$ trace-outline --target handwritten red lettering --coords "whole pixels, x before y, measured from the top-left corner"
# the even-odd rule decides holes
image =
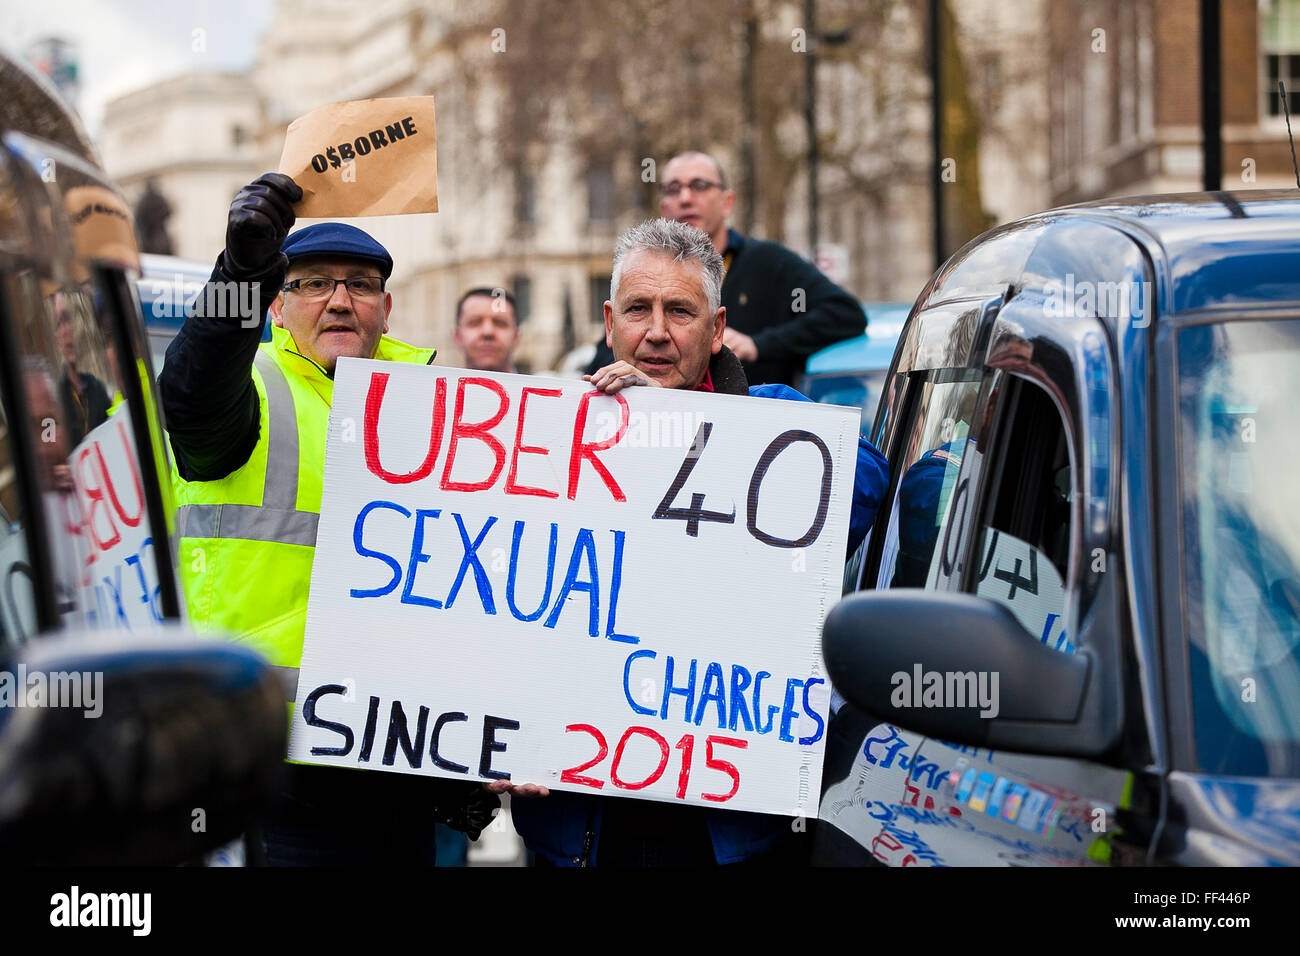
[[[94,447],[100,469],[105,479],[105,486],[110,496],[114,509],[125,524],[133,528],[138,526],[143,518],[145,507],[141,480],[132,446],[127,438],[125,422],[119,419],[118,426],[124,453],[133,482],[138,508],[133,516],[127,514],[118,497],[111,472],[106,463],[100,443],[96,440]]]
[[[670,749],[666,739],[651,728],[635,726],[628,728],[619,739],[609,771],[609,779],[615,787],[628,790],[640,790],[650,787],[662,778],[669,759]],[[560,778],[562,782],[598,789],[604,788],[605,781],[599,777],[587,776],[581,772],[598,767],[609,753],[606,737],[598,728],[589,724],[568,724],[565,733],[582,732],[592,737],[599,747],[595,756],[576,766],[562,771]],[[740,770],[733,764],[714,755],[714,745],[747,749],[748,740],[711,735],[706,738],[706,768],[723,772],[731,781],[731,787],[724,793],[699,793],[704,800],[721,803],[731,800],[741,787]],[[641,780],[626,781],[620,775],[619,769],[626,745],[633,736],[644,736],[659,747],[660,758],[656,766]],[[685,800],[687,795],[695,741],[692,734],[684,734],[674,746],[682,755],[675,795],[678,800]]]
[[[477,377],[462,377],[458,381],[453,421],[447,454],[440,487],[445,491],[458,491],[469,492],[486,490],[494,484],[504,467],[505,449],[499,440],[490,433],[504,418],[509,408],[510,400],[504,388],[498,383],[490,379]],[[476,482],[451,481],[450,476],[454,465],[458,444],[463,439],[474,439],[482,442],[490,448],[495,459],[490,477]],[[465,391],[468,385],[477,385],[488,389],[497,396],[499,403],[497,410],[492,417],[480,423],[467,423],[463,421]]]
[[[104,492],[100,475],[94,474],[97,464],[92,458],[92,446],[86,446],[78,453],[76,473],[78,479],[77,483],[88,505],[86,517],[86,526],[95,545],[102,551],[107,551],[121,541],[121,534],[113,520]],[[112,536],[101,535],[97,524],[101,519],[106,525]],[[102,469],[102,455],[98,463]]]
[[[431,473],[440,450],[442,432],[445,419],[446,393],[446,380],[440,377],[436,383],[428,452],[420,466],[407,474],[396,474],[388,471],[380,464],[377,432],[380,413],[389,378],[389,373],[376,372],[372,374],[365,403],[363,433],[364,450],[367,467],[375,475],[390,484],[405,484],[421,480]]]
[[[521,394],[517,425],[510,469],[506,479],[504,490],[506,494],[529,495],[550,498],[558,498],[558,492],[545,489],[516,484],[519,454],[549,455],[549,449],[538,446],[527,446],[522,444],[526,405],[530,394],[548,397],[562,397],[561,389],[549,389],[524,387]]]
[[[626,502],[626,496],[606,467],[596,456],[596,452],[606,450],[617,444],[627,432],[630,417],[628,405],[622,395],[616,393],[613,397],[618,403],[620,410],[620,422],[616,434],[604,441],[588,442],[583,441],[590,400],[601,392],[592,391],[582,394],[576,415],[571,448],[567,499],[575,501],[582,461],[589,460],[600,476],[616,502]]]

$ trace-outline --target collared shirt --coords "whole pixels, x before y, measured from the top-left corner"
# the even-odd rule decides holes
[[[703,381],[692,389],[694,391],[707,392],[711,393],[715,391],[712,381],[710,369],[706,368],[706,373]]]
[[[724,275],[729,268],[734,258],[743,246],[745,241],[744,236],[733,229],[728,228],[726,245],[723,251],[724,271]]]

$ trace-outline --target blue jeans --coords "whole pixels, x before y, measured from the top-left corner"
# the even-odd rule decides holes
[[[468,859],[469,839],[467,835],[448,826],[437,824],[435,837],[436,847],[437,866],[444,867],[464,867],[468,865]]]

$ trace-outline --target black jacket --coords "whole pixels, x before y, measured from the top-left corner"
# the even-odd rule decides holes
[[[721,303],[726,309],[727,326],[753,337],[760,356],[757,361],[741,363],[750,384],[783,384],[794,386],[803,371],[808,356],[831,344],[863,334],[867,318],[857,300],[823,275],[813,264],[777,243],[745,237],[729,229],[727,251],[732,257],[721,289]],[[612,351],[601,340],[586,372],[591,373],[613,361]]]
[[[69,448],[75,448],[89,432],[108,419],[111,399],[104,383],[93,375],[82,372],[76,373],[78,383],[74,386],[66,365],[59,381],[59,394],[66,427],[69,432]]]
[[[188,481],[222,479],[246,463],[259,439],[259,400],[251,373],[267,312],[283,283],[288,261],[283,257],[264,274],[236,280],[225,270],[224,252],[218,259],[208,284],[167,349],[165,363],[158,381],[166,425],[180,476]],[[229,283],[246,281],[258,284],[256,316],[227,315],[229,303],[242,301],[242,296],[208,295],[213,283]],[[214,305],[214,314],[207,314],[206,303]],[[216,289],[230,289],[234,286],[217,285]]]
[[[863,334],[867,321],[858,300],[832,282],[811,263],[775,242],[744,237],[729,229],[727,251],[732,257],[722,289],[722,305],[726,308],[727,326],[752,337],[759,354],[757,361],[742,363],[750,383],[794,385],[803,371],[808,356],[831,344]]]

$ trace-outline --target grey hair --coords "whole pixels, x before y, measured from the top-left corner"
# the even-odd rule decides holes
[[[703,231],[688,224],[665,218],[658,218],[643,222],[626,230],[617,240],[614,253],[610,287],[610,300],[616,301],[619,282],[625,260],[631,253],[645,251],[670,255],[676,262],[697,261],[701,264],[703,286],[710,315],[720,307],[721,289],[724,273],[724,263],[711,238]]]

